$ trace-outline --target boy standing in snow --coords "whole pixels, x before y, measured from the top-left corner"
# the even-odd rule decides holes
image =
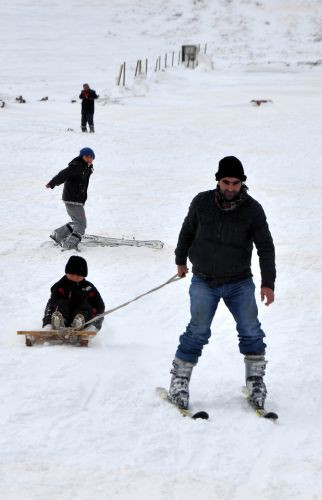
[[[71,326],[73,328],[79,330],[83,329],[85,323],[96,316],[103,313],[105,309],[104,303],[98,291],[93,284],[85,279],[88,273],[86,260],[78,256],[71,256],[66,265],[65,270],[66,275],[51,287],[51,295],[47,303],[44,314],[43,323],[43,328],[47,330],[53,329],[58,330],[62,328]],[[104,318],[100,318],[89,325],[85,330],[97,331],[101,328]]]
[[[202,353],[203,346],[208,343],[211,333],[210,327],[221,298],[235,319],[239,340],[239,350],[244,356],[246,372],[245,376],[251,404],[257,408],[263,408],[267,391],[263,380],[266,365],[265,354],[266,345],[263,340],[265,335],[257,318],[258,312],[255,297],[255,286],[252,279],[251,266],[253,242],[258,252],[262,280],[261,287],[261,301],[266,300],[267,306],[274,302],[274,284],[276,275],[274,246],[263,209],[260,204],[247,193],[248,188],[243,183],[246,179],[242,164],[236,157],[230,156],[220,160],[216,180],[218,181],[216,189],[200,193],[193,199],[181,229],[175,254],[178,273],[179,277],[184,277],[188,271],[187,258],[191,260],[193,275],[190,288],[191,319],[185,331],[180,337],[173,364],[169,395],[170,401],[182,408],[188,408],[189,392],[189,384],[192,371]]]
[[[46,188],[52,188],[64,183],[62,198],[65,204],[67,212],[70,217],[72,222],[66,224],[58,228],[51,233],[50,237],[64,248],[68,250],[76,248],[85,232],[86,226],[86,219],[84,207],[87,198],[87,194],[89,179],[93,172],[93,161],[95,157],[94,151],[90,148],[86,147],[81,149],[79,155],[70,162],[67,168],[61,171],[47,183]]]
[[[79,97],[82,101],[81,125],[82,132],[87,132],[87,122],[89,126],[90,133],[94,133],[94,124],[93,120],[94,112],[94,100],[99,97],[93,89],[90,89],[89,84],[85,83]]]

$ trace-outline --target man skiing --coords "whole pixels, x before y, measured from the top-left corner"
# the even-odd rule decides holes
[[[81,116],[81,128],[82,132],[87,132],[87,122],[88,124],[90,133],[94,133],[94,124],[93,120],[94,112],[94,100],[99,97],[93,89],[90,89],[89,84],[85,83],[79,97],[82,101]]]
[[[47,183],[46,188],[52,188],[64,183],[62,198],[65,204],[67,212],[72,221],[58,228],[51,233],[50,237],[65,249],[70,250],[78,247],[87,225],[84,207],[87,198],[87,194],[89,179],[93,172],[93,161],[95,157],[94,151],[90,148],[86,147],[81,149],[79,155],[70,162],[67,168],[61,171]]]
[[[181,408],[187,408],[189,399],[189,384],[193,368],[197,363],[204,345],[208,343],[211,333],[210,327],[221,297],[235,319],[239,340],[239,350],[244,356],[246,372],[246,384],[248,391],[250,404],[256,408],[263,409],[267,392],[263,379],[266,365],[265,354],[266,345],[263,340],[265,335],[257,318],[258,312],[254,293],[255,289],[251,271],[251,257],[254,242],[258,252],[261,274],[261,301],[266,300],[267,306],[274,302],[274,286],[276,274],[274,246],[263,209],[257,201],[248,195],[242,163],[236,157],[230,156],[220,160],[216,180],[218,181],[216,189],[200,193],[193,199],[181,229],[175,253],[178,275],[183,278],[188,271],[187,256],[191,260],[193,275],[190,288],[191,319],[185,331],[180,337],[171,372],[172,376],[168,396],[170,401]]]
[[[93,284],[86,280],[88,269],[86,260],[78,256],[71,256],[66,265],[65,270],[66,275],[51,287],[51,295],[47,303],[44,314],[43,323],[43,328],[47,330],[53,329],[58,330],[62,328],[71,326],[73,328],[79,330],[83,329],[84,323],[98,315],[103,313],[105,309],[104,303],[98,291]],[[97,331],[101,328],[104,318],[100,318],[89,325],[86,330]]]

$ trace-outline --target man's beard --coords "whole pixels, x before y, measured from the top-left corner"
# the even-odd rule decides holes
[[[238,199],[240,194],[240,191],[236,192],[230,192],[227,190],[220,190],[220,192],[224,200],[224,201],[231,202],[229,201],[234,201]]]

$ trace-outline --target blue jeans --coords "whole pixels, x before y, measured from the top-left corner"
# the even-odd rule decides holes
[[[251,278],[232,283],[220,285],[215,287],[210,287],[206,281],[194,275],[192,279],[189,292],[191,303],[191,319],[185,331],[180,337],[180,343],[177,350],[176,355],[179,359],[195,363],[197,363],[198,359],[202,352],[203,346],[208,343],[211,333],[210,327],[220,300],[222,298],[235,319],[239,342],[239,349],[242,354],[263,354],[267,345],[262,341],[265,336],[257,317],[258,313],[255,297],[255,286]]]

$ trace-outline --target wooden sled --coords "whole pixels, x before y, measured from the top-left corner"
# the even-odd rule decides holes
[[[31,346],[37,342],[52,341],[58,340],[66,343],[77,344],[83,346],[88,346],[89,339],[94,336],[98,333],[94,331],[87,331],[77,330],[70,328],[65,328],[60,330],[49,330],[21,331],[17,331],[17,335],[25,335],[26,345]]]

